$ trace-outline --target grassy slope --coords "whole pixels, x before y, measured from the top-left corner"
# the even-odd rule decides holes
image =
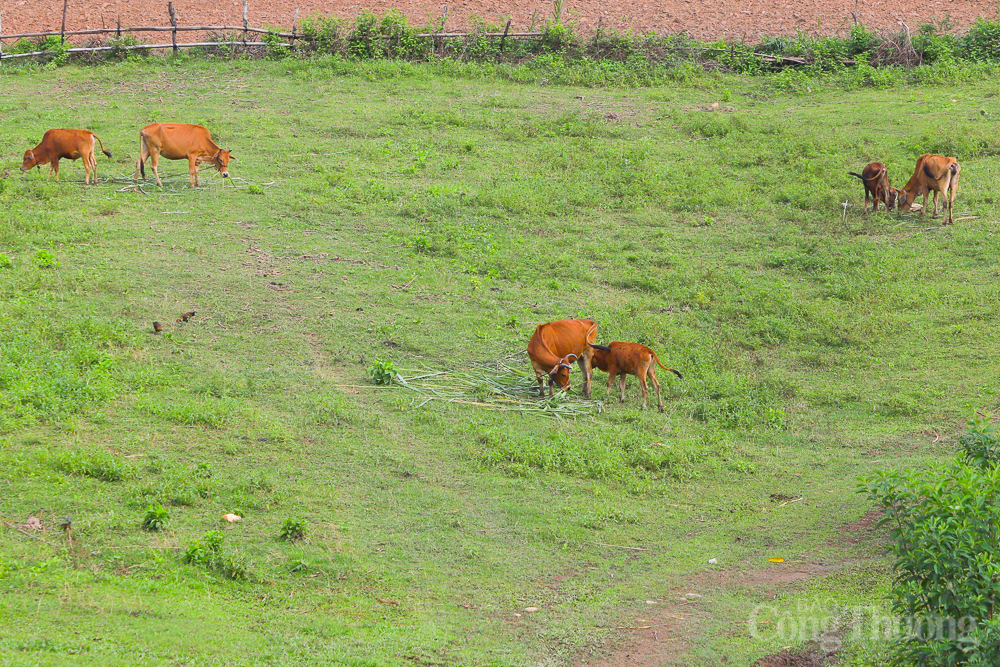
[[[484,664],[566,664],[614,639],[616,631],[717,557],[725,570],[760,567],[770,555],[851,563],[873,547],[839,544],[839,526],[864,512],[855,477],[881,465],[921,465],[951,451],[954,434],[974,408],[995,406],[1000,385],[996,332],[998,235],[990,208],[996,197],[998,141],[989,130],[998,85],[781,93],[752,81],[701,78],[687,85],[634,91],[579,89],[436,76],[430,69],[361,65],[335,78],[322,65],[177,63],[29,72],[2,77],[0,151],[9,167],[48,127],[77,126],[96,130],[116,157],[99,160],[102,175],[130,176],[139,127],[151,121],[203,122],[237,158],[232,172],[262,186],[260,192],[222,187],[218,177],[189,192],[183,163],[166,163],[167,187],[146,197],[116,191],[124,182],[83,190],[80,164],[65,165],[61,185],[36,172],[0,180],[0,249],[13,263],[0,271],[0,467],[5,468],[0,513],[11,524],[39,515],[49,527],[38,542],[6,529],[1,547],[0,652],[12,664]],[[627,403],[590,420],[563,423],[460,406],[415,406],[405,390],[368,388],[365,369],[377,357],[411,368],[472,365],[521,351],[535,323],[571,314],[598,319],[601,338],[646,341],[687,376],[669,384],[667,414],[639,411],[633,382]],[[859,215],[857,184],[843,172],[883,158],[899,186],[917,154],[931,151],[958,155],[964,166],[957,211],[981,216],[946,229],[918,219]],[[746,596],[703,600],[713,628],[688,664],[744,663],[772,646],[745,638]],[[225,552],[250,564],[251,580],[234,582],[178,558],[228,510],[246,517],[226,532]],[[840,593],[801,591],[859,602],[882,580],[876,565],[861,563],[832,579]],[[289,516],[309,521],[310,541],[290,546],[275,538]],[[138,528],[152,501],[168,507],[170,529],[153,535]],[[73,549],[56,526],[65,514],[74,518]],[[806,499],[780,508],[767,496],[778,491]],[[164,337],[146,333],[153,318],[169,323]],[[192,307],[199,316],[181,328],[172,319]],[[59,266],[39,268],[39,250],[52,253]],[[718,99],[732,112],[702,110]],[[528,604],[543,611],[515,617]]]

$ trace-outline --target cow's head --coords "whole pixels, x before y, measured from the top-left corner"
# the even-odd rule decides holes
[[[38,164],[33,150],[27,150],[24,155],[23,161],[20,170],[25,171],[29,170],[34,167]]]
[[[887,189],[885,197],[885,201],[886,207],[892,211],[902,191],[891,187]]]
[[[911,209],[916,197],[916,193],[910,193],[902,189],[898,191],[898,195],[896,203],[897,209],[900,214],[906,213]]]
[[[228,167],[231,156],[231,150],[224,150],[220,149],[212,158],[212,162],[224,178],[229,178],[229,171]]]
[[[557,364],[549,373],[549,384],[550,388],[554,386],[562,390],[570,388],[570,378],[571,364],[578,359],[578,355],[574,354],[570,354],[560,360]]]
[[[603,345],[591,344],[590,346],[594,351],[591,361],[593,366],[605,372],[608,372],[608,356],[611,351],[609,347]]]

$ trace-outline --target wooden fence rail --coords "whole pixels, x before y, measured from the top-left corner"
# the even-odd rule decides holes
[[[57,31],[10,34],[0,34],[0,40],[13,40],[25,38],[34,38],[64,35],[68,37],[75,36],[148,32],[190,32],[195,31],[218,32],[243,32],[243,26],[212,25],[198,26],[179,26],[146,26],[111,28],[76,30],[68,30],[64,33]],[[477,33],[455,32],[445,32],[441,33],[417,33],[416,38],[460,38],[473,36],[519,38],[539,38],[545,33],[539,32],[485,32]],[[281,38],[292,39],[310,40],[314,38],[301,32],[289,32],[260,28],[248,27],[246,32],[258,34],[270,34]],[[377,35],[376,39],[392,39],[394,35]]]

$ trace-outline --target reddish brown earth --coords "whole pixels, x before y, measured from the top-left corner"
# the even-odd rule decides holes
[[[675,33],[684,31],[698,38],[741,37],[752,41],[761,35],[806,33],[843,34],[853,22],[854,0],[619,0],[563,0],[563,18],[577,21],[582,31],[591,31],[601,19],[604,25],[637,30]],[[456,29],[467,27],[475,16],[497,23],[510,17],[516,29],[539,25],[552,15],[552,3],[540,0],[504,0],[496,3],[485,0],[369,0],[365,1],[295,0],[250,0],[250,21],[252,25],[290,26],[296,7],[301,17],[320,13],[352,18],[367,8],[379,13],[395,8],[401,10],[415,24],[424,24],[440,18],[446,6],[449,12],[446,27]],[[871,28],[898,31],[901,20],[913,28],[924,22],[948,18],[961,29],[968,26],[978,17],[996,17],[996,2],[981,0],[857,0],[857,18]],[[119,14],[123,25],[167,25],[166,0],[127,0],[86,2],[69,0],[67,30],[113,26]],[[62,0],[4,0],[0,5],[3,33],[10,33],[60,28]],[[174,0],[180,24],[241,24],[242,0]]]

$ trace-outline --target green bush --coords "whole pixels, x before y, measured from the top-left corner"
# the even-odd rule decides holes
[[[186,563],[203,567],[208,570],[227,578],[238,581],[252,579],[252,567],[249,561],[242,553],[228,553],[223,550],[224,534],[218,531],[207,531],[202,539],[193,541],[181,555],[181,560]]]
[[[1000,437],[995,426],[991,425],[987,420],[977,417],[970,424],[968,432],[961,437],[960,444],[965,461],[970,465],[986,470],[996,467],[1000,461]]]
[[[376,385],[389,385],[396,381],[399,374],[394,365],[391,361],[376,360],[368,370],[370,377]]]
[[[285,520],[279,533],[279,537],[282,541],[293,542],[299,541],[305,539],[307,532],[307,528],[304,520],[290,518]]]
[[[1000,22],[982,19],[978,19],[961,40],[959,44],[959,53],[963,58],[976,61],[985,61],[994,62],[1000,60]]]
[[[895,581],[890,597],[893,609],[908,625],[895,645],[901,664],[983,667],[1000,664],[1000,618],[993,615],[1000,602],[1000,470],[993,462],[998,442],[992,430],[975,421],[962,443],[965,459],[936,469],[914,473],[884,472],[867,481],[861,490],[885,510],[884,525],[889,525],[890,552],[894,559]]]
[[[169,516],[165,508],[160,504],[156,504],[148,507],[142,524],[144,530],[153,532],[161,530],[168,524]]]

